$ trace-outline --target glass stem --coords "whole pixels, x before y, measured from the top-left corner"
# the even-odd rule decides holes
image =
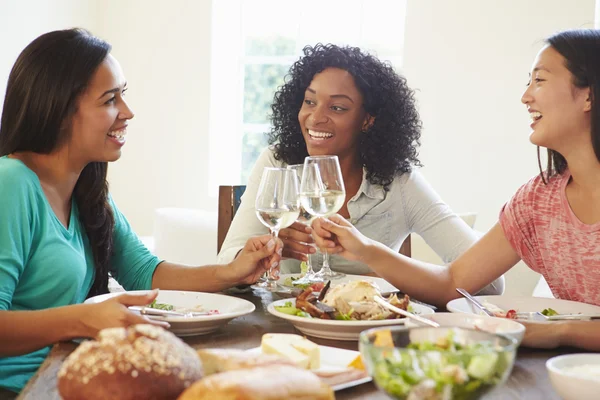
[[[267,272],[264,274],[266,274],[267,282],[272,283],[277,281],[278,280],[272,277],[272,273],[273,267],[271,266]],[[276,243],[278,238],[279,230],[272,229],[271,232],[271,234]]]
[[[329,263],[329,255],[327,251],[326,250],[323,254],[323,263],[322,270],[324,273],[328,273],[331,271]]]

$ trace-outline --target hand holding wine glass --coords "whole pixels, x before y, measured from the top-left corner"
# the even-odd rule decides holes
[[[304,209],[314,217],[327,217],[335,214],[343,206],[345,199],[345,189],[338,158],[337,156],[312,156],[305,159],[300,190],[300,202]],[[332,271],[330,267],[328,253],[324,252],[323,268],[315,275],[323,280],[341,278],[344,274]]]
[[[299,214],[298,183],[295,171],[282,168],[274,168],[266,167],[263,172],[257,194],[255,205],[256,213],[258,218],[265,226],[269,228],[273,237],[277,240],[280,229],[290,226],[295,222]],[[274,277],[274,268],[270,268],[266,281],[256,284],[255,287],[263,288],[270,291],[283,290]]]

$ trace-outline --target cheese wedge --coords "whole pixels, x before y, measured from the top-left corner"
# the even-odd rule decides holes
[[[375,339],[373,343],[375,347],[394,347],[394,344],[391,332],[390,330],[381,330],[383,331],[379,331],[375,332]]]
[[[318,345],[298,335],[292,334],[266,334],[262,336],[261,347],[263,354],[274,354],[284,357],[288,359],[298,366],[305,369],[316,369],[320,368],[320,353]]]
[[[348,365],[349,368],[353,368],[365,371],[366,369],[364,365],[360,354],[356,356],[355,359],[351,361]]]

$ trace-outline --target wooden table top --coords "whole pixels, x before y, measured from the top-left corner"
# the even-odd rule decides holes
[[[255,304],[256,309],[252,314],[237,318],[216,332],[207,335],[182,338],[193,348],[231,348],[248,349],[260,346],[263,333],[298,333],[291,324],[268,313],[267,305],[279,298],[267,292],[254,292],[235,296],[248,300]],[[483,398],[485,400],[535,399],[552,400],[560,400],[550,383],[545,363],[550,357],[574,351],[570,349],[547,351],[520,349],[511,375],[506,383]],[[18,400],[35,400],[39,399],[60,400],[56,386],[56,375],[64,359],[78,346],[71,341],[56,344],[39,371],[19,395]],[[371,383],[358,386],[336,392],[336,399],[342,400],[357,399],[389,399]],[[358,342],[325,340],[310,337],[317,344],[353,350],[358,350]]]

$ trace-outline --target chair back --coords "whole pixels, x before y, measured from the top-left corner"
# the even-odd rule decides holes
[[[218,207],[217,245],[217,253],[219,253],[233,219],[241,203],[241,198],[246,189],[246,185],[236,185],[234,186],[219,186]]]
[[[246,189],[246,185],[240,185],[228,186],[222,185],[219,186],[218,209],[217,253],[219,253],[232,221],[241,203],[241,198]],[[409,235],[400,247],[399,253],[411,258],[411,236]]]
[[[406,256],[407,257],[411,257],[411,236],[413,235],[408,235],[407,237],[402,244],[399,250],[399,253]]]

